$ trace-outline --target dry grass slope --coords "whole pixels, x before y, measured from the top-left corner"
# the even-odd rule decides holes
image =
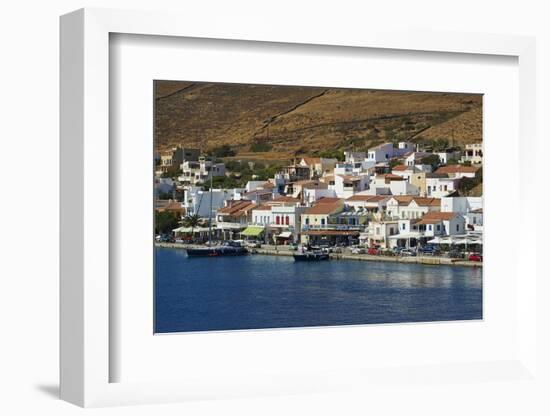
[[[175,144],[200,147],[206,150],[225,144],[231,145],[241,158],[270,160],[287,159],[297,154],[313,153],[329,149],[347,149],[364,150],[383,141],[422,138],[429,140],[454,137],[457,144],[481,141],[482,97],[478,95],[464,94],[386,91],[257,85],[222,84],[158,81],[155,85],[155,123],[156,147],[160,150]],[[254,143],[263,143],[265,152],[255,152]]]

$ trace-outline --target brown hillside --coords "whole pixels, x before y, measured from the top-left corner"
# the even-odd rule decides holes
[[[329,149],[347,149],[364,150],[377,143],[421,137],[428,139],[448,138],[454,133],[455,144],[481,140],[481,95],[436,93],[278,86],[157,81],[155,85],[155,130],[156,146],[158,151],[175,144],[202,147],[205,151],[224,144],[231,146],[240,156],[255,159],[283,159],[295,154],[312,153]]]

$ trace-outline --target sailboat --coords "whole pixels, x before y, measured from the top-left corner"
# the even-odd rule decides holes
[[[187,248],[186,251],[188,257],[209,257],[232,256],[248,255],[248,250],[239,243],[241,242],[231,241],[224,242],[222,245],[212,246],[212,218],[213,196],[212,192],[213,178],[213,174],[211,169],[210,174],[210,199],[209,222],[208,247],[191,248]]]

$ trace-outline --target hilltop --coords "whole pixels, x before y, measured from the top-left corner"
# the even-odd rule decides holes
[[[482,96],[475,94],[438,93],[281,86],[155,81],[155,144],[158,151],[179,144],[191,147],[201,147],[206,151],[228,144],[239,158],[262,160],[285,160],[303,154],[314,154],[329,150],[363,150],[385,141],[411,140],[423,142],[444,139],[457,145],[482,141]]]

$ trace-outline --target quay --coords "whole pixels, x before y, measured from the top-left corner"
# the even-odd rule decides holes
[[[434,256],[390,256],[362,254],[353,254],[349,252],[341,253],[330,253],[331,260],[344,260],[367,261],[389,262],[398,263],[436,265],[462,266],[471,267],[482,267],[482,262],[474,262],[458,259],[454,259],[446,257]],[[256,248],[250,249],[251,254],[286,256],[291,256],[296,252],[292,250],[287,246],[264,245],[260,248]],[[155,246],[160,247],[181,249],[190,248],[205,247],[202,245],[187,244],[175,243],[165,243],[155,242]]]

